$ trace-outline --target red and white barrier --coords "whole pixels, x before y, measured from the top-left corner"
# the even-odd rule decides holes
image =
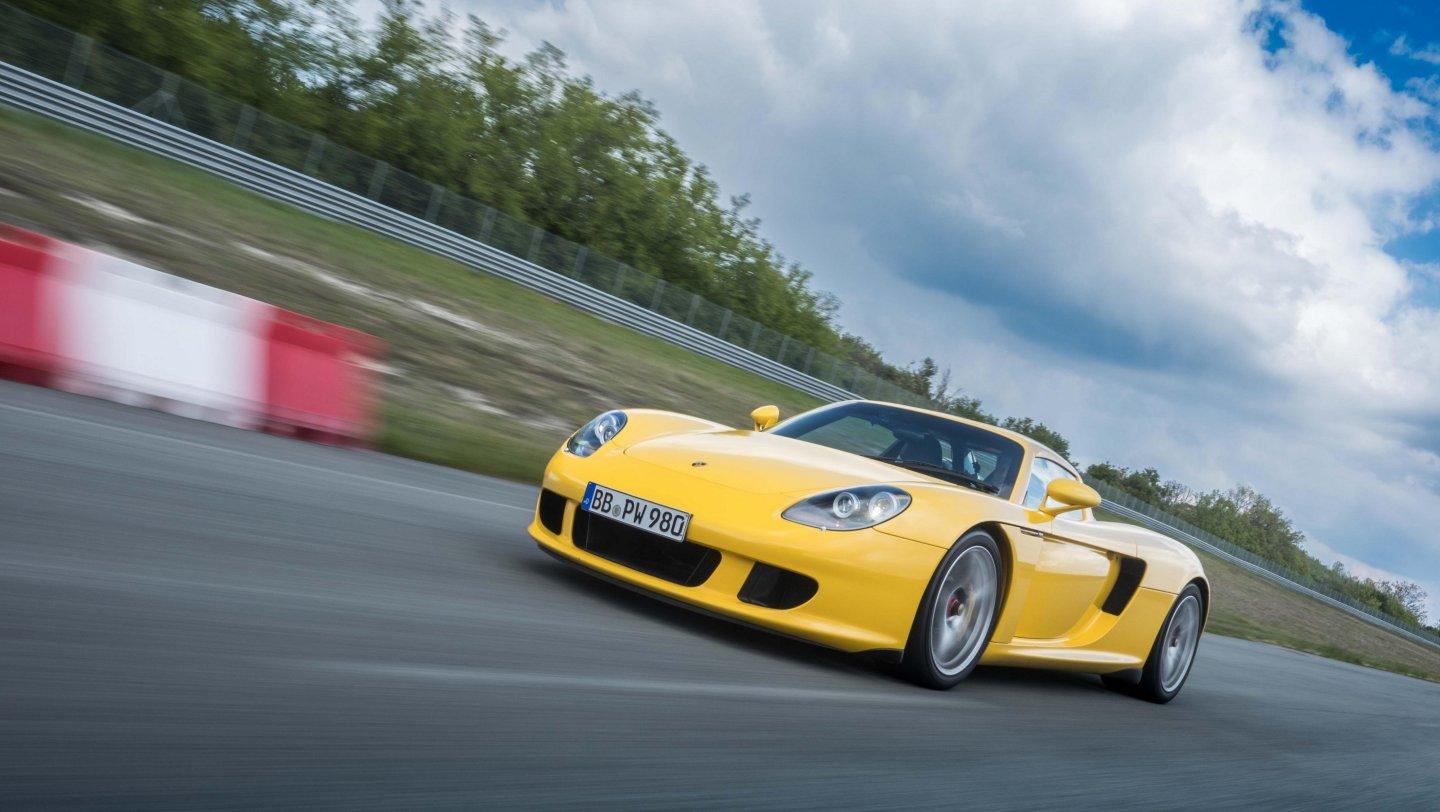
[[[336,443],[365,443],[375,431],[375,383],[369,362],[380,352],[380,343],[368,335],[40,235],[0,225],[0,375],[26,381],[240,427],[258,429]]]
[[[61,362],[58,352],[56,278],[60,270],[59,244],[47,237],[0,224],[0,376],[44,385],[51,382]]]
[[[380,355],[380,342],[367,334],[267,305],[260,334],[264,346],[263,381],[264,424],[267,430],[304,436],[369,437],[375,432],[376,391],[373,366],[364,362]]]
[[[263,351],[259,329],[264,306],[250,299],[86,249],[68,248],[58,276],[59,348],[63,363],[58,387],[138,405],[159,404],[168,411],[247,428],[257,427],[257,404],[262,402]]]

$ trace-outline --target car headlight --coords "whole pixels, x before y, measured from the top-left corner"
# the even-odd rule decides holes
[[[897,516],[907,508],[912,500],[907,492],[889,485],[870,485],[828,491],[805,499],[788,508],[781,516],[787,520],[825,530],[847,531],[872,527]]]
[[[615,437],[626,426],[627,418],[623,411],[613,410],[601,414],[584,425],[566,442],[565,451],[580,457],[588,457],[604,444]]]

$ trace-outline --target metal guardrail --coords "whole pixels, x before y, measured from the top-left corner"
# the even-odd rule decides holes
[[[513,281],[605,319],[755,373],[824,400],[843,400],[863,396],[915,402],[915,396],[901,390],[859,393],[798,370],[634,302],[526,260],[431,221],[436,205],[426,206],[428,218],[406,213],[370,197],[361,195],[154,118],[150,114],[95,97],[69,85],[0,60],[0,103],[27,110],[205,170],[243,187],[332,220],[353,224]],[[1183,522],[1156,518],[1160,511],[1138,502],[1146,511],[1121,503],[1135,500],[1098,482],[1110,510],[1263,577],[1419,643],[1440,648],[1440,636],[1296,581],[1265,562],[1208,534],[1182,529]],[[165,98],[150,94],[138,104],[143,110],[165,105]],[[73,52],[63,73],[68,77],[76,71]],[[88,40],[76,37],[76,51],[89,49]],[[0,3],[0,12],[18,13]],[[373,173],[383,185],[384,171]],[[662,286],[653,297],[659,302]],[[576,263],[583,263],[583,248]]]
[[[207,141],[178,128],[0,62],[0,101],[82,128],[203,169],[253,191],[333,220],[357,225],[441,255],[471,267],[497,274],[598,316],[758,374],[828,401],[856,397],[844,389],[800,372],[620,298],[405,213],[226,146]]]

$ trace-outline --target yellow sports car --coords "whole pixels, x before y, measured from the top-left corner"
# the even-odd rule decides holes
[[[703,610],[849,652],[872,652],[921,685],[949,689],[981,663],[1099,673],[1108,685],[1157,702],[1172,700],[1187,679],[1207,614],[1211,592],[1196,555],[1180,543],[1138,527],[1094,519],[1100,497],[1062,456],[1023,435],[945,414],[880,402],[852,401],[827,405],[780,422],[775,406],[754,410],[752,431],[674,413],[641,409],[604,412],[578,430],[548,464],[530,533],[544,550],[587,570]]]

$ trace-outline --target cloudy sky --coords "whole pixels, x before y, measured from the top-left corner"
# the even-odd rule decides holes
[[[757,2],[753,0],[451,0],[451,7],[506,29],[517,54],[546,39],[607,91],[642,90],[661,110],[665,127],[733,193],[751,192],[766,235],[843,300],[842,322],[902,362],[932,354],[994,412],[1037,416],[1069,437],[1078,460],[1148,466],[1201,489],[1248,483],[1274,498],[1313,539],[1312,551],[1376,575],[1397,573],[1428,587],[1433,616],[1440,616],[1440,48],[1440,20],[1419,2],[1114,2]]]

